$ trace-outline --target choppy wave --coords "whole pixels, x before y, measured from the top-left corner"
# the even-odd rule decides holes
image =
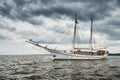
[[[109,57],[108,59],[104,60],[88,60],[70,61],[53,61],[49,58],[51,58],[51,56],[43,56],[35,55],[29,56],[25,55],[27,56],[0,56],[0,80],[120,80],[120,57]]]

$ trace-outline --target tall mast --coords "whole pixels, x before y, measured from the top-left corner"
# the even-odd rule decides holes
[[[78,24],[77,19],[77,14],[75,14],[75,25],[74,29],[73,42],[73,49],[75,49],[76,39],[76,31],[77,27],[76,29],[77,25],[77,22]]]
[[[93,33],[92,35],[93,31],[93,18],[89,18],[91,19],[91,24],[90,35],[90,39],[89,43],[90,45],[90,51],[94,50],[93,49],[92,45],[92,41]]]

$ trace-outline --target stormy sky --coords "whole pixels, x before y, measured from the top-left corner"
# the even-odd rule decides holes
[[[24,54],[25,53],[32,53],[36,50],[32,50],[31,46],[23,41],[26,41],[24,40],[32,39],[39,42],[39,43],[46,44],[44,43],[51,44],[68,44],[72,42],[73,33],[74,21],[74,16],[77,12],[78,18],[78,22],[79,22],[78,26],[80,26],[80,29],[84,38],[83,43],[86,44],[89,39],[90,21],[90,17],[93,17],[95,24],[96,28],[99,28],[99,31],[95,31],[96,37],[97,37],[97,41],[95,42],[100,42],[104,41],[107,46],[108,50],[111,52],[120,52],[120,4],[120,0],[0,0],[0,53],[4,54],[15,53],[16,55],[16,52]],[[100,35],[101,36],[103,37],[101,39]]]

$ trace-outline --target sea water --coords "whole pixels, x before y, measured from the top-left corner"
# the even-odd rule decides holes
[[[11,55],[1,55],[0,58],[0,80],[120,80],[120,56],[108,56],[108,58],[103,60],[86,60],[68,61],[52,61],[51,58],[53,56],[49,56],[33,55],[23,55],[19,56]]]

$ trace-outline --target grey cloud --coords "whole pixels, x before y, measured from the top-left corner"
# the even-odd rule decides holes
[[[56,33],[68,35],[72,34],[71,33],[71,31],[70,31],[72,27],[72,25],[68,25],[68,24],[64,26],[59,25],[55,25],[51,28],[48,28],[48,30],[51,30],[55,32]]]
[[[67,44],[72,43],[72,39],[70,37],[66,36],[62,36],[62,37],[58,35],[56,35],[56,37],[55,35],[52,39],[51,36],[45,38],[43,37],[39,40],[35,40],[34,38],[34,41],[36,41],[40,43],[44,43],[53,44]]]
[[[0,40],[4,40],[7,39],[6,37],[0,34]]]
[[[31,2],[31,0],[13,0],[17,5],[18,6],[22,6],[29,2]]]
[[[120,29],[120,21],[118,20],[112,19],[114,20],[110,20],[107,24],[108,25],[113,26],[113,29]],[[118,18],[119,18],[119,17],[118,16]]]
[[[119,38],[120,34],[120,32],[117,32],[113,29],[107,29],[105,30],[108,36],[108,39],[111,40],[120,40],[120,36]]]
[[[39,1],[44,4],[46,5],[50,5],[54,3],[56,3],[57,0],[36,0]]]
[[[44,43],[47,44],[45,43],[50,44],[57,44],[59,42],[57,42],[53,39],[42,39],[36,42],[40,43]]]
[[[45,22],[43,20],[31,18],[28,18],[27,21],[34,25],[42,25],[40,26],[45,25]]]
[[[31,31],[18,31],[20,32],[16,32],[16,34],[21,35],[21,38],[26,39],[31,39],[39,36],[40,35],[36,33]]]
[[[0,40],[11,40],[11,38],[7,36],[0,34]]]
[[[110,20],[105,22],[102,24],[101,22],[101,25],[97,26],[97,32],[98,32],[104,36],[106,36],[108,40],[120,40],[120,36],[119,38],[120,32],[120,25],[119,21],[112,19],[108,19]],[[98,29],[99,27],[99,31]],[[117,18],[116,17],[116,19],[117,19]]]
[[[4,23],[0,23],[0,29],[8,30],[8,31],[12,32],[16,31],[16,28],[8,26],[7,23],[2,24]]]
[[[108,35],[108,39],[111,40],[120,40],[120,36],[119,38],[120,34],[120,31],[119,33],[120,29],[120,26],[112,25],[107,25],[105,29],[102,29],[102,32]]]

